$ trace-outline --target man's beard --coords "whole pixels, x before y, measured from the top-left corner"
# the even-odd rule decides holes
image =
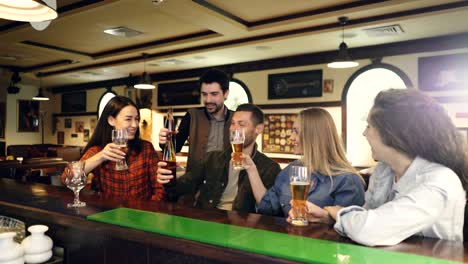
[[[244,147],[250,146],[251,144],[255,143],[256,136],[255,136],[254,132],[250,133],[246,133],[245,136]]]
[[[208,103],[210,104],[205,104],[205,109],[208,106],[215,106],[215,109],[211,112],[207,111],[211,114],[215,114],[221,111],[224,105],[225,104],[221,104],[219,105],[212,103]]]

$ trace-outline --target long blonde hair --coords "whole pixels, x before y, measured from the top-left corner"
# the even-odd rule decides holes
[[[308,108],[301,111],[298,115],[300,130],[299,137],[302,142],[303,156],[302,161],[309,171],[314,171],[324,175],[333,176],[348,173],[356,174],[360,176],[362,181],[364,181],[358,172],[347,160],[341,139],[338,135],[336,127],[332,117],[329,112],[321,108]]]

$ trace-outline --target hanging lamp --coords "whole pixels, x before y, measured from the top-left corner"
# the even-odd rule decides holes
[[[40,83],[38,91],[38,94],[32,98],[32,100],[41,101],[48,101],[49,99],[49,98],[43,95],[42,90],[42,81],[40,78]]]
[[[51,20],[55,19],[58,15],[56,11],[45,2],[47,1],[37,0],[0,0],[0,18],[10,20],[28,22],[39,22]]]
[[[348,18],[343,16],[344,17],[339,17],[338,19],[342,27],[342,41],[340,45],[339,44],[339,49],[337,58],[332,62],[327,65],[330,68],[349,68],[358,66],[360,64],[357,62],[352,60],[351,56],[350,56],[347,44],[344,41],[344,27],[348,20]]]
[[[134,88],[139,89],[154,89],[155,87],[156,86],[152,84],[152,81],[150,76],[146,71],[146,60],[148,56],[148,54],[147,53],[143,53],[144,61],[144,71],[139,80],[134,86]]]

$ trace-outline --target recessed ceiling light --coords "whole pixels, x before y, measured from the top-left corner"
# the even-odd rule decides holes
[[[340,37],[347,39],[357,37],[357,34],[355,33],[348,32],[350,33],[345,33],[340,35]]]
[[[270,50],[273,48],[270,46],[256,46],[255,49],[258,50],[262,50],[262,51],[266,50]]]
[[[13,61],[17,61],[18,59],[19,58],[11,55],[0,55],[0,59],[5,60]]]
[[[83,74],[90,76],[99,76],[103,74],[101,74],[96,72],[86,71],[84,72],[80,72]]]
[[[121,26],[121,27],[112,28],[106,29],[105,28],[104,33],[109,34],[114,36],[125,37],[131,37],[136,36],[142,34],[142,32],[136,30]]]
[[[158,62],[159,64],[164,65],[179,65],[189,63],[187,62],[182,60],[176,59],[166,59],[168,60],[163,60]]]
[[[165,1],[163,0],[152,0],[152,3],[155,5],[159,5],[163,3]]]

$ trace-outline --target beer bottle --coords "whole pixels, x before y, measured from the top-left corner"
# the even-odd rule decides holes
[[[162,160],[168,164],[162,168],[171,170],[174,177],[170,180],[171,181],[163,186],[170,187],[176,185],[176,162],[175,139],[175,127],[172,108],[169,108],[166,117],[165,126],[168,130],[167,138],[163,153],[163,157]]]

